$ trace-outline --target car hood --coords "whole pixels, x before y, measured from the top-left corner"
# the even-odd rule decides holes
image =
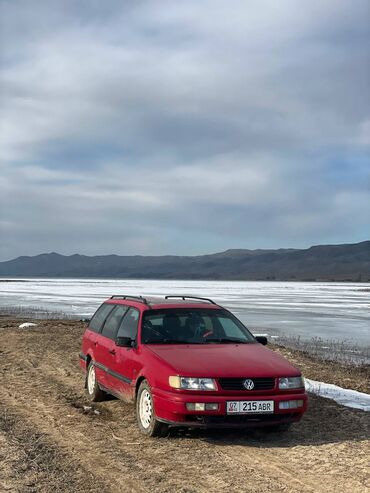
[[[258,343],[254,344],[230,344],[180,345],[176,344],[166,345],[150,345],[146,346],[158,357],[172,367],[175,373],[183,376],[200,377],[270,377],[297,376],[301,372],[281,356]]]

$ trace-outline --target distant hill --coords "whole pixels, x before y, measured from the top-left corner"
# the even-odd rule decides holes
[[[330,245],[313,246],[307,249],[251,250],[236,249],[214,254],[198,256],[122,256],[114,255],[94,256],[76,255],[66,256],[55,253],[46,253],[31,257],[24,256],[5,262],[0,262],[0,277],[70,277],[81,278],[85,277],[114,278],[189,279],[252,280],[290,280],[309,281],[313,280],[354,281],[370,281],[370,240],[354,244]]]

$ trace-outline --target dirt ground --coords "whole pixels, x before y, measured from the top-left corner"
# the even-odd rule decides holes
[[[78,367],[78,354],[84,326],[81,322],[61,321],[37,321],[38,326],[30,329],[17,328],[22,321],[0,316],[0,492],[43,493],[58,492],[160,492],[164,493],[219,492],[267,493],[284,492],[370,492],[369,461],[370,413],[342,407],[329,400],[311,396],[309,409],[302,421],[285,434],[269,433],[261,431],[172,431],[168,438],[154,439],[143,437],[137,430],[133,407],[115,399],[90,406],[84,393],[84,378]],[[368,376],[365,369],[353,374],[344,367],[318,362],[291,350],[279,349],[296,364],[300,364],[307,377],[340,384],[346,383],[353,388],[366,391]]]

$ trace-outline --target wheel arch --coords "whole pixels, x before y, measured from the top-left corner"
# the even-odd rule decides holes
[[[89,354],[87,354],[86,357],[86,371],[92,359],[91,355]]]
[[[143,375],[141,375],[137,380],[135,386],[135,400],[136,400],[139,388],[142,382],[146,380],[146,377]]]
[[[86,355],[85,366],[85,390],[87,387],[87,371],[90,363],[92,359],[91,355],[89,354]]]

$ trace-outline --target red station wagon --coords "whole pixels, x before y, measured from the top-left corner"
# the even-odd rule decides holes
[[[113,296],[102,304],[91,319],[83,337],[80,364],[86,375],[86,389],[91,401],[102,401],[107,393],[129,402],[135,402],[138,425],[143,433],[150,436],[160,436],[167,433],[169,427],[234,427],[263,426],[281,430],[301,418],[307,408],[307,397],[301,372],[277,353],[264,347],[268,340],[264,337],[254,337],[244,325],[230,312],[209,299],[187,296],[166,296],[162,298],[127,296]]]

